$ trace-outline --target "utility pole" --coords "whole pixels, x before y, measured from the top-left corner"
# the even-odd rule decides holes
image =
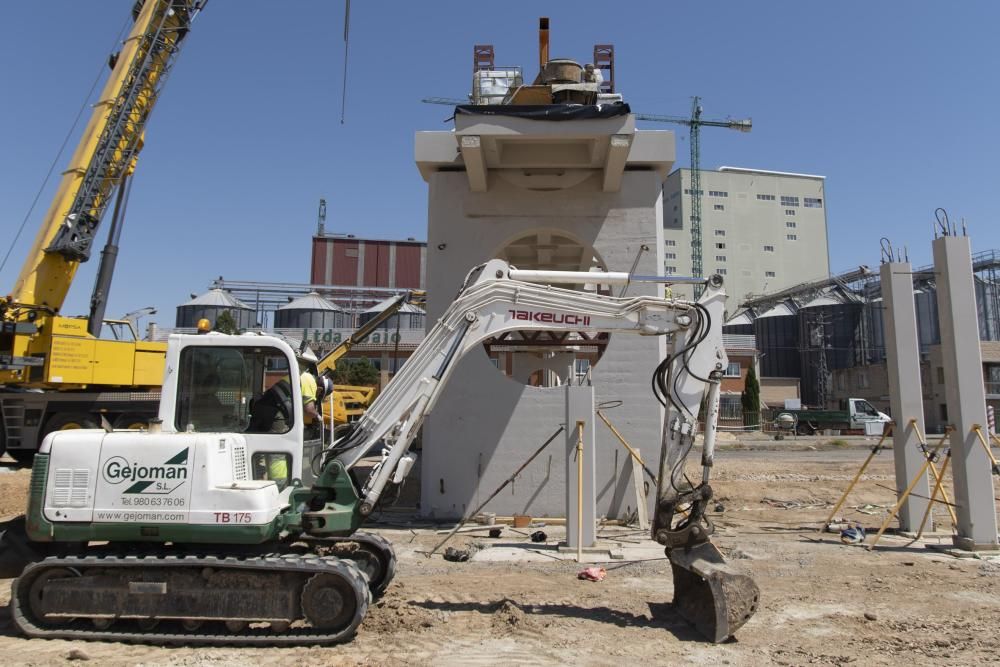
[[[742,132],[750,132],[752,128],[752,119],[734,120],[705,120],[701,118],[702,110],[699,97],[694,96],[690,118],[644,114],[635,114],[637,120],[673,123],[688,126],[690,135],[691,209],[690,220],[691,232],[692,276],[703,277],[701,212],[703,194],[700,179],[700,128],[703,126],[728,128]],[[699,297],[702,290],[702,285],[695,285],[695,298]]]

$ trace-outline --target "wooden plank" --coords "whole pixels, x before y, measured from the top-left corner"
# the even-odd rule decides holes
[[[648,530],[650,527],[647,505],[644,491],[643,476],[643,470],[640,461],[641,455],[638,448],[633,447],[634,455],[629,455],[632,462],[632,479],[636,494],[638,527],[643,530]]]

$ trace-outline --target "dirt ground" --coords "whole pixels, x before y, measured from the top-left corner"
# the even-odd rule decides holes
[[[383,599],[374,604],[354,640],[341,646],[292,649],[213,649],[21,639],[5,611],[0,611],[0,663],[41,666],[66,661],[73,651],[101,665],[522,665],[722,664],[727,665],[945,665],[996,664],[1000,657],[1000,558],[955,559],[897,537],[885,537],[874,552],[840,543],[837,536],[815,532],[869,451],[858,447],[789,451],[790,447],[772,451],[724,450],[718,454],[714,488],[724,510],[713,514],[718,527],[716,540],[734,566],[754,576],[761,590],[761,608],[732,641],[717,646],[703,642],[671,609],[672,589],[669,564],[653,550],[647,560],[606,562],[607,578],[599,583],[577,580],[578,565],[572,561],[451,563],[419,554],[441,538],[431,529],[375,527],[396,544],[400,560],[399,574]],[[877,457],[840,514],[875,530],[894,500],[891,450]],[[20,512],[27,487],[28,471],[0,473],[0,516]],[[644,535],[611,526],[601,529],[625,547],[642,542]],[[9,597],[8,582],[0,582],[0,603]],[[490,540],[463,536],[454,545]],[[945,531],[927,541],[951,543]],[[507,529],[503,541],[521,537]],[[947,532],[947,513],[937,512]]]

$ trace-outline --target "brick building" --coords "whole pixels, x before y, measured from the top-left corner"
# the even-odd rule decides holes
[[[310,281],[314,285],[329,285],[382,288],[423,289],[425,283],[427,243],[410,238],[405,240],[392,240],[361,238],[351,235],[323,235],[313,236]]]

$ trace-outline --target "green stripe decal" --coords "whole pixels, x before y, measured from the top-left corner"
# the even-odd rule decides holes
[[[186,448],[180,452],[169,460],[164,463],[167,465],[186,465],[188,460],[188,454],[189,448]]]
[[[147,488],[153,484],[153,481],[139,481],[132,485],[121,493],[126,494],[134,494],[141,493]]]

